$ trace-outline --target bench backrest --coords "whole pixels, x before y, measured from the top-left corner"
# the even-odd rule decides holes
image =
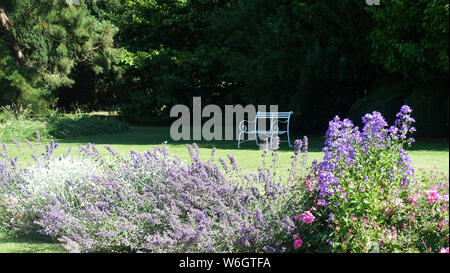
[[[289,112],[257,112],[256,115],[256,119],[290,119],[290,116],[294,113],[291,111]]]

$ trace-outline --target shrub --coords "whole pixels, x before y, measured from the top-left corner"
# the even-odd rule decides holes
[[[119,120],[113,117],[109,117],[91,116],[87,114],[66,114],[64,115],[56,115],[50,118],[50,126],[48,129],[50,135],[55,138],[65,138],[83,136],[87,136],[99,134],[124,132],[129,129],[128,123]]]
[[[413,111],[407,106],[402,106],[393,127],[388,127],[380,113],[366,114],[362,120],[364,126],[361,131],[347,119],[341,120],[337,117],[330,121],[324,148],[324,160],[320,163],[314,164],[310,175],[304,182],[300,191],[303,197],[301,204],[305,211],[312,212],[316,220],[310,223],[299,222],[299,232],[294,239],[299,237],[303,238],[303,250],[343,252],[393,252],[438,251],[443,247],[448,246],[448,178],[438,177],[431,178],[426,176],[416,179],[408,154],[404,149],[405,144],[411,145],[414,140],[406,135],[416,130],[410,125],[415,121],[409,114]],[[421,202],[409,201],[410,196],[420,198]]]
[[[189,147],[193,163],[188,164],[170,155],[167,146],[142,153],[131,151],[129,158],[123,158],[107,146],[113,157],[109,159],[101,156],[94,145],[79,148],[86,160],[78,162],[73,158],[65,156],[55,159],[48,155],[45,164],[14,172],[15,168],[10,168],[9,183],[2,183],[5,189],[4,204],[14,199],[14,205],[3,206],[8,213],[19,211],[27,215],[20,220],[33,221],[39,228],[40,232],[61,241],[67,250],[78,252],[244,252],[283,251],[287,235],[295,228],[291,215],[297,213],[297,207],[291,186],[281,185],[275,179],[274,171],[269,168],[260,168],[257,174],[244,175],[231,154],[228,162],[219,158],[223,171],[215,161],[214,153],[208,161],[200,161],[198,147]],[[49,146],[50,151],[57,147],[53,144]],[[273,164],[277,161],[274,151]],[[44,179],[46,173],[53,173]],[[97,163],[102,167],[99,172]],[[294,169],[292,176],[297,175]]]
[[[47,128],[49,127],[49,122],[42,120],[33,118],[33,114],[29,107],[17,106],[14,105],[10,106],[4,106],[0,107],[0,141],[11,141],[13,138],[21,140],[26,139],[33,139],[36,132],[37,131],[41,132],[42,138],[50,138]]]
[[[13,106],[0,107],[0,140],[3,141],[33,139],[36,131],[39,131],[42,139],[63,138],[94,135],[97,134],[123,132],[129,130],[129,125],[113,117],[103,117],[80,113],[74,114],[61,114],[55,111],[50,115],[43,117],[36,117],[31,111],[29,107]]]

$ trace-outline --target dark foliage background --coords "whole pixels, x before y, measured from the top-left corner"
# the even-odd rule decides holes
[[[135,1],[113,0],[81,1],[81,6],[66,6],[65,1],[47,0],[7,1],[0,3],[17,26],[14,30],[26,56],[46,60],[46,67],[53,63],[60,81],[52,84],[39,75],[43,64],[17,65],[9,53],[6,39],[0,39],[0,105],[17,101],[26,89],[41,90],[42,95],[28,99],[34,102],[45,101],[47,106],[68,110],[117,110],[122,118],[137,124],[170,124],[169,111],[174,104],[192,105],[192,96],[202,96],[202,104],[278,104],[280,110],[294,110],[294,129],[307,134],[321,133],[334,115],[347,116],[358,122],[361,114],[377,110],[387,117],[392,117],[402,104],[409,104],[415,111],[418,133],[429,136],[448,136],[448,65],[449,0],[383,0],[380,6],[369,6],[362,0],[269,0],[139,0]],[[47,9],[32,13],[31,19],[40,22],[52,21],[55,30],[28,26],[35,21],[21,20],[25,4],[46,5]],[[59,30],[66,43],[80,46],[67,46],[67,51],[61,51],[54,37]],[[66,19],[75,12],[87,21]],[[30,85],[26,88],[17,83],[22,77]],[[40,44],[45,44],[49,50],[42,52]],[[51,13],[59,9],[67,12]]]

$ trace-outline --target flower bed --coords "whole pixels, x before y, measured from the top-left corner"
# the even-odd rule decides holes
[[[5,145],[0,155],[0,223],[3,228],[23,232],[39,232],[57,240],[68,250],[76,252],[365,252],[448,252],[448,176],[441,173],[415,173],[405,148],[415,140],[407,136],[414,131],[410,107],[403,106],[394,125],[389,128],[380,113],[374,112],[363,117],[364,126],[361,130],[347,119],[341,121],[338,116],[332,120],[326,135],[324,160],[307,167],[308,139],[296,140],[289,177],[281,178],[277,175],[278,143],[276,138],[270,159],[267,142],[262,152],[263,162],[257,173],[244,174],[233,156],[216,159],[214,148],[208,161],[200,160],[198,146],[188,146],[192,162],[187,163],[170,154],[168,147],[154,147],[153,151],[140,152],[132,151],[126,158],[105,145],[111,156],[102,156],[93,144],[79,147],[79,156],[73,156],[70,150],[58,158],[53,155],[58,146],[54,141],[45,147],[47,152],[33,156],[35,163],[32,167],[20,168],[17,158],[10,158]],[[34,150],[35,145],[28,141],[29,146]]]
[[[448,178],[442,173],[423,174],[414,176],[415,171],[411,165],[411,161],[404,147],[415,142],[408,135],[416,130],[412,126],[414,120],[410,115],[412,111],[408,106],[403,106],[398,114],[394,125],[389,127],[380,113],[376,111],[363,117],[362,121],[364,125],[361,131],[348,119],[341,120],[336,116],[329,124],[326,136],[323,162],[313,164],[311,175],[302,184],[300,191],[302,198],[302,207],[312,212],[314,216],[302,217],[298,232],[294,237],[294,248],[301,248],[297,241],[301,236],[304,251],[363,252],[429,252],[448,251],[449,238],[448,215]],[[323,248],[326,243],[329,248]]]

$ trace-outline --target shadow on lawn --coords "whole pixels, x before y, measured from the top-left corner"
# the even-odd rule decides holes
[[[83,137],[77,137],[65,139],[58,139],[57,142],[70,144],[71,143],[94,143],[97,145],[134,145],[138,146],[145,145],[159,145],[165,142],[171,145],[183,145],[197,143],[200,148],[211,148],[215,147],[219,149],[228,150],[237,150],[237,141],[216,141],[192,141],[175,141],[170,138],[170,127],[144,126],[132,126],[128,132],[109,134],[102,134]],[[416,151],[420,150],[433,151],[438,151],[449,152],[449,138],[417,138],[415,143],[406,150]],[[324,144],[324,137],[307,135],[309,139],[309,152],[321,152]],[[240,150],[258,150],[259,148],[254,141],[250,141],[241,144]],[[281,142],[280,147],[280,151],[292,151],[294,147],[289,147],[286,142]],[[295,139],[302,139],[304,135],[295,134],[291,134],[291,144],[293,144]],[[286,135],[281,135],[280,139],[286,139]]]
[[[237,141],[225,141],[227,140],[219,141],[204,141],[206,140],[196,141],[192,140],[188,141],[181,140],[177,141],[172,140],[170,136],[170,127],[151,127],[137,126],[135,127],[131,127],[128,132],[111,134],[103,134],[84,137],[78,137],[67,139],[58,139],[57,142],[70,144],[71,143],[94,143],[97,145],[138,145],[159,145],[165,142],[171,145],[183,145],[197,143],[200,148],[211,148],[215,147],[224,150],[237,150]],[[314,152],[321,152],[323,141],[323,137],[309,137],[309,151]],[[240,150],[259,150],[259,146],[257,146],[255,141],[250,141],[241,144]],[[281,142],[280,147],[280,151],[292,151],[294,147],[290,147],[286,142]],[[293,145],[295,139],[302,139],[302,136],[291,135],[291,144]],[[279,137],[283,140],[285,140],[287,136],[283,135]]]

